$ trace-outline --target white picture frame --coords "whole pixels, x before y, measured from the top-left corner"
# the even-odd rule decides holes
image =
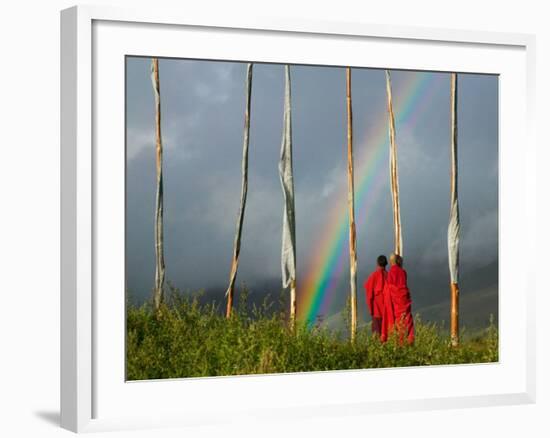
[[[61,426],[75,432],[215,423],[249,418],[268,419],[283,415],[291,418],[426,409],[530,403],[535,401],[534,274],[529,269],[515,274],[513,252],[533,252],[536,240],[534,215],[528,212],[535,205],[534,78],[534,36],[530,35],[333,22],[325,22],[241,15],[239,19],[189,14],[185,11],[137,10],[104,7],[80,6],[61,11]],[[499,286],[500,360],[497,364],[426,367],[397,370],[368,370],[138,382],[125,382],[123,377],[124,313],[119,306],[124,303],[123,242],[123,167],[124,143],[119,141],[124,130],[120,99],[123,94],[122,55],[139,55],[364,66],[453,71],[473,71],[500,74],[500,165]],[[387,397],[380,397],[389,381],[412,383],[387,392]],[[107,141],[115,152],[112,161],[100,153]],[[370,56],[367,64],[359,58],[359,48]],[[110,295],[105,295],[105,284],[114,284]],[[290,400],[287,388],[293,387],[297,396]],[[105,209],[113,210],[113,217],[105,218]],[[353,392],[341,390],[351,385],[359,390]]]

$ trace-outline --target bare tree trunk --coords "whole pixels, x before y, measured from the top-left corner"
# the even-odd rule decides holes
[[[395,120],[393,111],[391,82],[391,78],[389,70],[386,70],[386,80],[387,102],[389,118],[390,159],[390,185],[392,198],[394,233],[394,252],[399,255],[403,256],[403,248],[400,211],[399,192],[398,170],[397,159],[397,148],[395,136]]]
[[[459,345],[459,289],[458,285],[459,277],[459,236],[460,228],[457,178],[458,174],[457,152],[458,140],[457,117],[457,74],[452,72],[451,77],[451,164],[450,217],[448,231],[448,247],[450,276],[451,306],[450,313],[451,345],[455,347]]]
[[[350,308],[351,312],[350,323],[350,335],[352,343],[355,339],[357,327],[357,280],[356,269],[357,265],[356,248],[356,231],[354,213],[354,178],[353,155],[352,111],[351,86],[351,67],[346,67],[346,89],[347,111],[347,151],[348,165],[347,169],[348,185],[348,201],[349,223],[349,239],[350,261]]]
[[[279,165],[279,172],[284,198],[284,206],[281,261],[282,265],[282,285],[284,289],[290,287],[290,301],[289,324],[291,329],[294,329],[296,318],[296,278],[295,211],[292,156],[291,104],[291,87],[290,68],[288,64],[285,67],[285,91],[284,110],[283,135]]]
[[[159,77],[159,66],[157,58],[153,58],[151,62],[151,78],[154,91],[156,116],[155,118],[156,132],[156,186],[155,231],[155,249],[156,261],[155,286],[153,300],[155,310],[158,310],[163,300],[163,293],[165,273],[163,242],[163,179],[162,168],[163,152],[161,130],[160,84]]]
[[[241,197],[234,242],[234,248],[229,283],[226,293],[227,300],[226,315],[228,319],[231,315],[232,307],[233,303],[234,287],[236,279],[239,259],[243,222],[246,204],[248,185],[248,159],[250,120],[251,92],[253,66],[251,62],[247,66],[245,89],[246,89],[246,99],[244,128],[242,158],[242,176]]]

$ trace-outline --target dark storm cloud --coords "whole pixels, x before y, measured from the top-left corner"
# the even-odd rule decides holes
[[[239,195],[244,101],[245,64],[164,59],[160,61],[162,123],[165,148],[165,242],[167,278],[183,290],[224,288],[228,278]],[[449,211],[449,102],[448,75],[430,73],[437,80],[414,123],[397,123],[397,134],[405,257],[413,291],[424,306],[446,300],[448,283],[446,236]],[[297,227],[298,272],[301,279],[320,243],[327,238],[324,227],[334,208],[346,209],[345,138],[345,77],[343,68],[294,66],[292,70],[292,98]],[[497,223],[498,199],[497,76],[459,75],[459,193],[461,220],[461,269],[475,291],[479,269],[490,265],[489,283],[497,285],[498,232]],[[259,64],[254,66],[251,119],[249,193],[243,232],[243,243],[237,284],[280,281],[280,255],[282,216],[282,196],[277,167],[282,132],[283,66]],[[154,275],[153,226],[155,178],[153,95],[149,78],[149,59],[127,58],[127,285],[133,297],[149,296]],[[382,70],[353,69],[354,126],[356,158],[364,147],[373,147],[368,138],[386,112],[384,75]],[[377,254],[391,252],[391,206],[386,154],[383,158],[382,183],[377,201],[369,205],[367,224],[358,230],[359,279],[367,276]],[[395,71],[393,77],[396,112],[401,108],[401,85],[416,73]],[[336,307],[344,298],[348,275],[346,263],[339,282],[343,289]]]

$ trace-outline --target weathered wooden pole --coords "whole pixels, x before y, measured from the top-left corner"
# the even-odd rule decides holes
[[[291,85],[290,68],[287,64],[285,67],[285,88],[284,107],[283,134],[279,165],[279,172],[284,200],[284,205],[281,260],[282,268],[282,285],[285,289],[290,287],[290,300],[289,325],[292,330],[295,328],[296,318],[296,268],[295,205],[293,175],[292,152],[291,105]]]
[[[241,171],[242,175],[240,207],[239,208],[236,228],[236,232],[234,240],[234,248],[228,288],[226,292],[227,301],[226,312],[226,317],[230,318],[233,304],[234,289],[237,273],[241,242],[242,230],[246,204],[248,185],[248,159],[250,120],[251,94],[252,82],[253,64],[248,62],[246,74],[245,88],[246,92],[243,143]]]
[[[387,103],[389,119],[390,161],[390,185],[392,197],[394,236],[394,252],[403,257],[403,248],[400,211],[399,190],[398,170],[397,159],[397,150],[395,130],[395,120],[393,111],[391,82],[391,78],[389,70],[386,70],[386,81]]]
[[[448,229],[448,250],[450,277],[451,304],[450,309],[450,328],[451,346],[456,347],[459,343],[459,289],[458,285],[459,277],[459,236],[460,228],[458,194],[458,171],[457,152],[458,140],[457,117],[457,73],[451,73],[451,90],[450,95],[451,99],[451,161],[450,184],[450,217]]]
[[[346,90],[347,112],[347,168],[348,190],[349,237],[350,269],[350,333],[351,341],[354,343],[357,329],[357,276],[356,271],[357,267],[356,246],[356,232],[354,212],[354,178],[353,155],[352,99],[351,94],[351,67],[346,67]]]
[[[158,310],[164,298],[164,286],[165,270],[163,240],[163,171],[163,150],[161,130],[160,84],[159,75],[159,64],[157,58],[153,58],[151,62],[151,78],[154,92],[155,104],[156,147],[156,195],[155,218],[155,252],[156,260],[155,283],[153,301],[155,310]]]

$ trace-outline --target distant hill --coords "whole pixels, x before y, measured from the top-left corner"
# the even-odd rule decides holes
[[[460,280],[460,291],[459,312],[460,326],[470,330],[476,330],[488,327],[491,314],[494,324],[498,326],[498,261],[464,273]],[[419,314],[423,322],[434,322],[448,327],[450,307],[450,293],[448,281],[448,274],[444,266],[434,274],[428,275],[420,273],[412,268],[408,270],[409,280],[413,302],[413,314]],[[322,317],[322,324],[332,330],[341,330],[345,328],[345,317],[341,310]],[[363,310],[365,300],[360,296],[358,323],[360,325],[370,322]],[[337,307],[344,309],[345,301],[342,297]],[[363,294],[362,287],[358,293]]]
[[[460,325],[472,329],[487,327],[491,313],[494,318],[494,323],[498,324],[498,261],[485,266],[462,273],[460,280]],[[448,325],[449,318],[450,298],[448,272],[446,265],[442,263],[430,273],[423,272],[414,266],[407,266],[409,281],[413,302],[413,314],[419,313],[422,321]],[[288,306],[288,293],[281,294],[281,279],[273,278],[249,284],[237,282],[236,305],[240,302],[241,291],[245,288],[249,291],[247,307],[260,306],[268,295],[272,311],[286,310]],[[334,294],[331,307],[332,311],[321,317],[323,324],[332,329],[343,329],[345,325],[342,311],[345,307],[348,294],[347,277],[339,280],[340,287]],[[216,302],[222,312],[225,307],[225,296],[226,284],[203,290],[201,302]],[[367,315],[362,280],[358,278],[358,325],[371,322]],[[138,304],[144,300],[130,294],[133,303]],[[183,292],[190,293],[185,288]],[[298,294],[300,289],[298,284]]]
[[[472,331],[488,328],[491,314],[493,317],[493,323],[498,326],[498,290],[497,285],[465,294],[460,294],[459,313],[460,327]],[[448,299],[435,304],[423,307],[413,307],[413,314],[418,314],[423,322],[434,322],[443,327],[448,327],[449,321],[450,303]],[[346,320],[343,312],[337,312],[322,319],[321,324],[325,327],[331,330],[344,330],[346,326]],[[358,327],[360,327],[371,322],[364,319],[359,315]]]
[[[490,317],[492,314],[494,324],[498,325],[498,288],[497,285],[466,294],[460,294],[459,309],[459,319],[461,327],[471,328],[475,329],[487,327],[489,323]],[[448,300],[443,302],[417,309],[413,312],[419,313],[423,321],[438,322],[443,322],[447,327],[449,319],[450,304]]]
[[[494,262],[483,267],[464,273],[460,279],[459,313],[461,327],[474,328],[486,327],[489,322],[490,315],[493,315],[494,323],[498,325],[498,263]],[[440,300],[435,301],[433,292],[429,298],[426,293],[413,304],[413,312],[421,314],[421,320],[448,324],[450,307],[450,292],[447,278],[442,286],[438,287]],[[430,286],[426,284],[424,291],[425,293]]]

